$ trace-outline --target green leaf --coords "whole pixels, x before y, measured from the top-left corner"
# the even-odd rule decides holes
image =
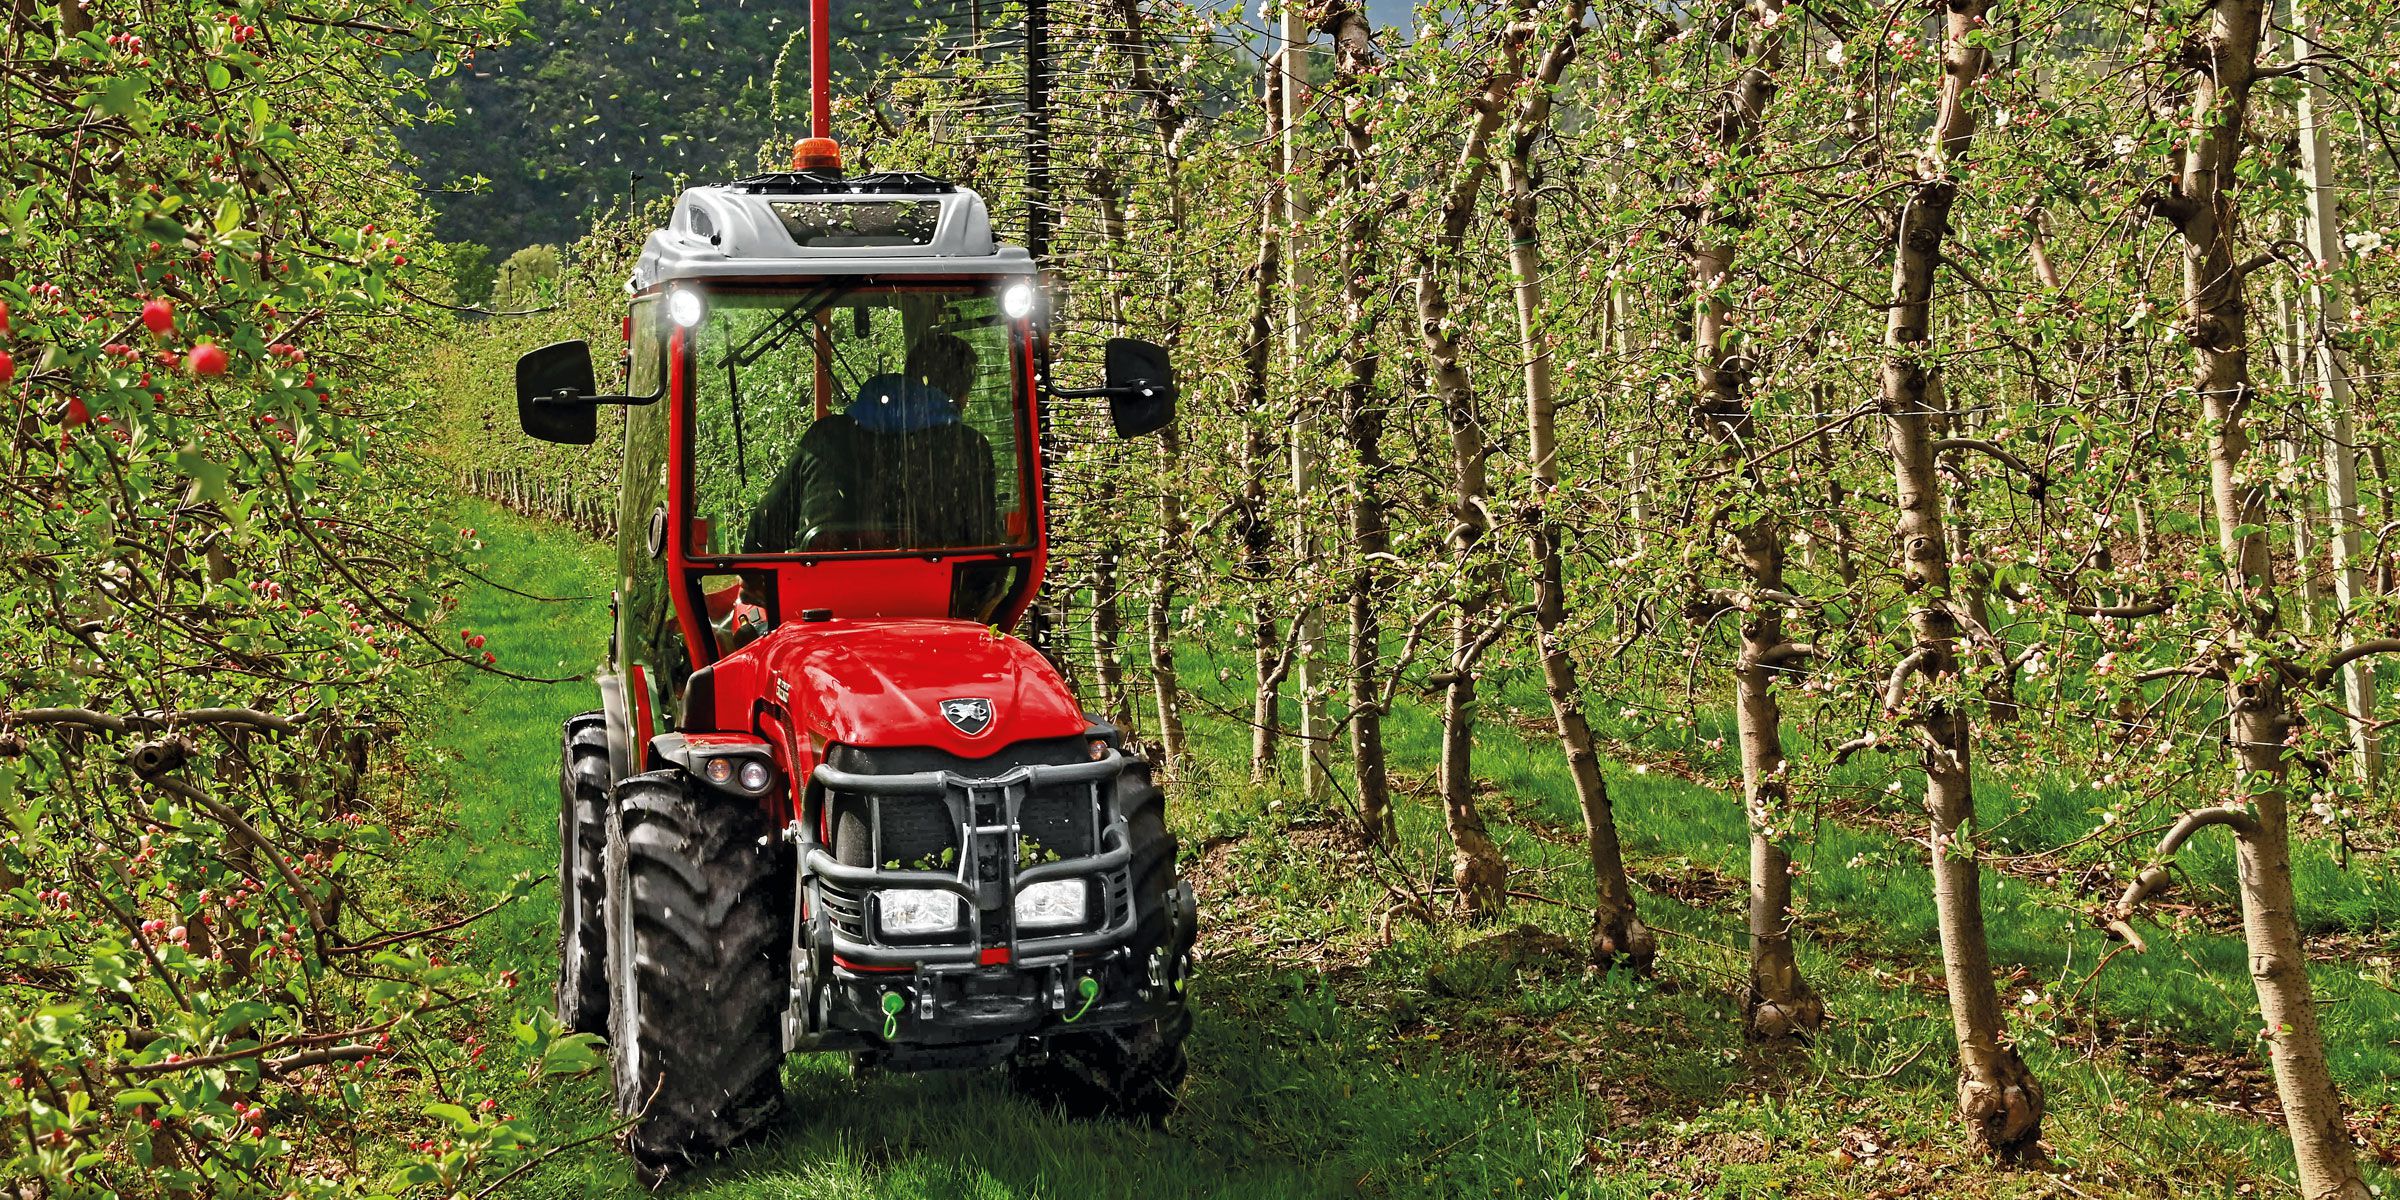
[[[147,77],[136,75],[121,75],[106,79],[96,90],[82,97],[84,103],[109,116],[134,117],[143,111],[142,98],[149,88],[150,81]]]
[[[226,498],[228,491],[227,485],[232,473],[231,468],[217,463],[207,458],[194,447],[187,447],[176,452],[176,468],[198,484],[196,499],[213,502]]]
[[[598,1039],[592,1034],[573,1034],[555,1040],[543,1049],[534,1072],[539,1077],[584,1074],[597,1068],[602,1060],[595,1048]]]
[[[435,1103],[427,1106],[424,1111],[427,1115],[447,1122],[465,1130],[472,1130],[476,1128],[476,1121],[466,1108],[448,1103]]]

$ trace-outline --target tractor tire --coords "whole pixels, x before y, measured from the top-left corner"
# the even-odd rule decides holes
[[[786,1001],[791,940],[792,872],[769,820],[751,803],[701,794],[679,770],[632,776],[619,784],[608,858],[610,978],[614,989],[610,1035],[618,1111],[636,1119],[627,1138],[638,1171],[650,1182],[733,1146],[761,1130],[782,1109],[782,1017]]]
[[[565,725],[560,790],[558,891],[560,900],[559,965],[555,991],[556,1015],[563,1026],[576,1033],[606,1034],[608,1014],[607,939],[603,909],[605,885],[602,863],[605,855],[610,766],[604,715],[594,711],[571,718]]]
[[[1188,1065],[1184,1043],[1191,1027],[1190,1012],[1178,1009],[1172,1016],[1109,1029],[1048,1035],[1013,1059],[1008,1070],[1011,1087],[1029,1098],[1078,1118],[1111,1117],[1159,1125],[1175,1112]],[[1148,946],[1164,940],[1172,926],[1172,895],[1178,887],[1177,841],[1165,824],[1163,797],[1148,781],[1146,768],[1135,768],[1122,785],[1130,798],[1127,817],[1138,920],[1136,945]]]

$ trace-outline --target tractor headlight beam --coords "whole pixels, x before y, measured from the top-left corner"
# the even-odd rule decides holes
[[[938,889],[887,888],[877,892],[877,920],[882,933],[888,936],[920,936],[949,932],[958,928],[961,922],[961,899],[956,894]]]
[[[1023,928],[1046,928],[1081,924],[1086,920],[1089,890],[1085,880],[1067,879],[1035,883],[1020,889],[1016,895],[1014,907],[1016,923]]]
[[[1017,283],[1007,288],[1002,294],[1001,301],[1004,313],[1010,320],[1023,320],[1033,311],[1035,300],[1034,290],[1029,283]]]

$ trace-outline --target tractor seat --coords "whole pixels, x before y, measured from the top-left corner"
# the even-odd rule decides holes
[[[843,413],[867,432],[882,434],[911,433],[942,426],[958,424],[960,420],[954,401],[938,388],[894,373],[872,376],[862,384],[856,397]]]
[[[817,420],[802,437],[792,459],[761,501],[745,538],[746,553],[785,553],[815,550],[933,549],[988,545],[998,541],[997,498],[991,447],[984,435],[962,420],[954,401],[941,390],[896,374],[870,376],[846,409]]]

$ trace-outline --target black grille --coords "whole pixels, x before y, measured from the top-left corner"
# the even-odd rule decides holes
[[[957,191],[955,185],[931,176],[909,172],[886,172],[847,177],[831,172],[809,171],[788,171],[768,173],[742,178],[727,186],[730,191],[746,194],[822,195],[827,194],[877,194],[940,195]]]
[[[1018,743],[984,759],[966,759],[928,748],[833,748],[827,760],[835,769],[860,774],[898,774],[944,770],[969,778],[993,778],[1025,765],[1063,765],[1089,760],[1088,740],[1081,737]],[[1041,861],[1088,856],[1097,853],[1113,786],[1105,781],[1100,784],[1054,784],[1031,790],[1018,808],[1021,837],[1039,845],[1029,857]],[[947,805],[937,796],[884,796],[880,846],[871,863],[866,848],[836,847],[837,857],[856,865],[955,868],[959,831]],[[857,828],[874,829],[872,798],[847,794],[832,795],[837,840],[845,812],[858,814]],[[974,796],[980,811],[969,815],[978,824],[998,824],[1000,791],[978,788]],[[987,878],[1001,872],[1004,864],[996,861],[978,864]]]
[[[864,913],[864,897],[843,886],[826,880],[819,893],[831,924],[846,937],[858,941],[867,941]]]
[[[885,868],[955,870],[959,832],[946,804],[936,796],[887,796],[880,798],[880,856],[876,866]],[[858,798],[872,808],[877,802],[870,798]]]
[[[1039,844],[1041,850],[1049,852],[1043,859],[1084,857],[1096,852],[1099,811],[1092,786],[1088,784],[1051,785],[1035,790],[1025,798],[1020,808],[1020,837]]]

